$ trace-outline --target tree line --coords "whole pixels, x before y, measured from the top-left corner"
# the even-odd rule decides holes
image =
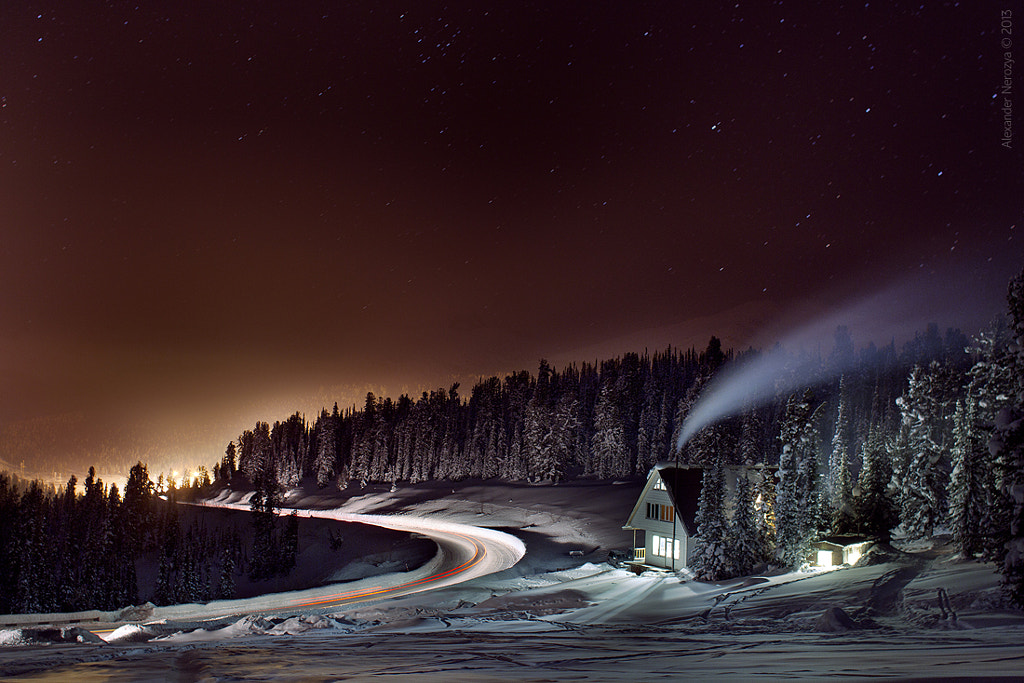
[[[240,473],[251,481],[261,479],[289,487],[308,477],[321,486],[378,483],[415,483],[428,480],[496,479],[553,483],[583,477],[608,479],[642,476],[657,462],[674,456],[672,445],[681,423],[706,382],[721,365],[758,353],[725,351],[714,336],[704,351],[670,349],[652,354],[630,353],[612,360],[569,366],[559,371],[542,360],[535,375],[525,371],[479,381],[464,398],[458,384],[421,394],[417,399],[402,394],[397,400],[368,394],[362,408],[324,410],[311,422],[298,413],[272,425],[261,421],[228,444],[224,458],[214,468],[214,480],[226,480]],[[966,337],[952,329],[942,336],[934,326],[899,350],[894,343],[880,348],[871,345],[859,352],[860,370],[851,392],[851,418],[864,423],[869,417],[874,390],[880,401],[891,404],[901,394],[901,386],[913,364],[944,358],[966,346]],[[776,436],[782,395],[774,405],[747,412],[718,430],[729,442],[719,444],[731,463],[754,463],[777,458]],[[829,359],[820,360],[822,377],[828,376]],[[805,355],[794,355],[794,362],[807,363]]]

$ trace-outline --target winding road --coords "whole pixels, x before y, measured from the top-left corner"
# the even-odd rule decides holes
[[[294,509],[298,515],[366,524],[424,535],[438,545],[438,552],[428,563],[412,571],[386,574],[340,584],[331,584],[305,590],[266,594],[251,598],[213,601],[205,604],[186,604],[157,607],[153,611],[131,621],[175,623],[197,627],[226,617],[256,614],[294,614],[298,612],[323,612],[451,586],[504,570],[515,565],[526,554],[523,542],[509,534],[489,529],[437,519],[402,515],[374,515],[347,513],[336,510]],[[0,615],[0,622],[7,626],[80,625],[102,636],[127,623],[119,612],[88,612],[53,614]],[[248,510],[248,504],[207,501],[200,506]],[[291,508],[281,512],[291,514]]]
[[[474,526],[411,516],[393,516],[349,514],[332,511],[298,510],[299,516],[331,518],[340,521],[355,522],[421,534],[434,540],[440,549],[437,557],[419,570],[400,574],[391,574],[374,578],[380,585],[292,600],[290,607],[335,607],[387,597],[395,597],[450,586],[513,567],[525,553],[525,547],[519,539],[508,534]]]
[[[526,547],[519,539],[509,534],[489,529],[436,519],[401,515],[374,515],[347,513],[336,510],[295,509],[298,516],[323,518],[346,522],[354,522],[421,534],[432,539],[438,546],[438,554],[424,566],[409,572],[387,574],[343,584],[345,589],[339,591],[340,584],[333,584],[300,591],[267,594],[252,598],[211,602],[205,605],[179,605],[157,608],[151,618],[171,621],[190,620],[257,613],[293,612],[297,610],[328,610],[451,586],[512,567],[524,556]],[[248,504],[208,502],[204,506],[249,510]],[[290,514],[292,510],[284,509],[281,514]]]

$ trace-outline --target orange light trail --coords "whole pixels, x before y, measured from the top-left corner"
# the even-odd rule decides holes
[[[472,543],[475,550],[474,556],[467,561],[457,567],[409,582],[390,587],[374,587],[357,591],[352,591],[326,596],[317,600],[295,601],[292,606],[301,607],[324,606],[332,604],[340,604],[344,602],[355,602],[390,593],[397,593],[453,576],[470,569],[480,563],[486,556],[486,548],[472,537],[456,532],[447,532],[467,540]]]

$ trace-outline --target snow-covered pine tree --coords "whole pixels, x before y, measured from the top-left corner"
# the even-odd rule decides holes
[[[607,382],[602,385],[597,403],[595,407],[594,432],[592,439],[592,457],[597,467],[597,478],[605,479],[632,474],[628,472],[624,460],[628,454],[624,431],[616,401],[616,392],[613,382]]]
[[[1004,361],[1015,379],[1007,405],[1000,410],[996,417],[995,428],[989,443],[989,447],[994,457],[1001,485],[1006,497],[1012,504],[1009,516],[1009,527],[1006,531],[1002,567],[1004,582],[1012,599],[1020,606],[1024,606],[1024,269],[1009,284],[1007,298],[1011,324],[1012,340],[1009,353],[1004,356]]]
[[[507,449],[508,440],[507,433],[503,423],[499,421],[498,425],[492,432],[487,447],[482,476],[486,479],[492,479],[501,476],[501,466],[508,456]]]
[[[469,461],[469,477],[474,478],[492,478],[494,474],[488,474],[488,469],[493,473],[495,464],[493,451],[494,437],[497,426],[496,407],[500,399],[500,382],[496,377],[492,377],[485,382],[481,382],[474,386],[468,405],[471,426],[466,445],[466,456]]]
[[[729,530],[725,514],[725,477],[721,457],[712,458],[710,468],[704,469],[696,519],[697,535],[695,541],[692,568],[698,578],[711,581],[718,581],[729,577],[731,569],[729,562]]]
[[[185,603],[194,603],[202,600],[201,589],[201,576],[196,557],[195,550],[191,546],[192,539],[187,537],[187,545],[179,547],[177,596],[179,601]]]
[[[880,427],[873,425],[868,432],[868,436],[861,448],[861,457],[862,463],[854,500],[854,507],[856,512],[855,527],[859,532],[887,543],[891,536],[891,530],[898,522],[898,513],[890,491],[890,482],[894,476],[889,452],[885,447]]]
[[[168,605],[177,603],[177,597],[175,589],[176,583],[173,572],[173,563],[171,558],[165,553],[161,551],[155,590],[153,601],[158,605]]]
[[[397,481],[409,481],[412,476],[412,461],[414,452],[414,432],[411,408],[406,407],[407,413],[396,429],[396,459],[395,476]]]
[[[236,448],[233,441],[228,443],[226,448],[225,455],[221,462],[220,474],[223,479],[230,480],[234,475],[237,467],[236,458]]]
[[[318,487],[323,488],[329,484],[335,473],[336,447],[336,421],[328,414],[327,410],[323,409],[317,421],[316,428],[317,435],[316,456],[314,463],[314,469]]]
[[[637,450],[637,470],[642,471],[649,471],[650,467],[654,465],[656,461],[649,462],[651,448],[658,410],[655,387],[655,378],[653,374],[648,373],[645,378],[641,398],[641,409],[638,417],[636,438]]]
[[[926,370],[917,365],[912,369],[906,393],[897,400],[904,424],[907,428],[907,446],[910,458],[903,482],[903,495],[901,501],[901,525],[907,536],[913,539],[930,538],[936,528],[945,518],[945,495],[949,477],[943,457],[944,403],[949,400],[941,376],[942,368],[934,361]]]
[[[552,460],[552,413],[549,407],[543,404],[539,395],[535,394],[527,406],[524,424],[523,438],[525,451],[528,461],[529,480],[534,481],[539,481],[543,479]]]
[[[985,485],[986,463],[977,456],[981,455],[974,427],[976,416],[976,401],[969,395],[965,400],[957,402],[954,414],[953,468],[950,476],[949,495],[949,522],[954,541],[962,557],[971,558],[982,550],[982,533],[981,526],[986,507],[987,491]]]
[[[555,407],[550,432],[550,447],[547,451],[545,459],[541,461],[539,473],[542,480],[558,483],[564,479],[575,441],[576,434],[579,425],[578,412],[578,402],[571,394],[565,393],[558,401]]]
[[[646,472],[666,456],[666,444],[668,425],[668,417],[666,413],[666,393],[661,387],[656,374],[652,372],[648,374],[645,380],[643,392],[643,407],[639,418],[637,438],[637,472]]]
[[[286,488],[292,488],[298,485],[301,479],[299,465],[293,453],[285,453],[279,462],[278,480],[281,485]]]
[[[739,455],[740,465],[751,466],[764,461],[765,456],[761,448],[761,435],[763,428],[763,421],[758,410],[749,406],[743,413],[739,441]]]
[[[748,576],[757,565],[767,559],[767,548],[762,530],[759,526],[756,518],[755,501],[755,491],[749,480],[747,471],[738,474],[735,496],[733,517],[729,526],[727,549],[728,563],[734,576]]]
[[[368,475],[369,480],[377,483],[387,481],[390,467],[391,446],[393,431],[386,421],[383,410],[378,410],[370,428],[370,437],[372,445],[372,451]],[[456,478],[464,478],[463,475]]]
[[[673,450],[674,446],[669,443],[670,435],[670,421],[672,409],[671,405],[674,401],[670,400],[669,394],[667,391],[662,395],[659,419],[651,444],[651,452],[648,461],[654,464],[665,458],[667,454]]]
[[[153,497],[154,486],[148,475],[148,468],[140,461],[131,468],[126,484],[123,505],[124,514],[123,519],[123,531],[125,535],[126,551],[130,555],[140,552],[147,547],[149,541],[146,537],[146,530],[151,527],[153,515]]]
[[[854,515],[851,503],[852,484],[850,470],[848,447],[849,418],[848,413],[847,385],[845,375],[840,378],[838,405],[832,440],[827,479],[828,505],[827,511],[831,518],[829,526],[839,533],[847,532],[851,530]]]
[[[788,399],[785,413],[780,432],[781,451],[779,465],[779,481],[776,500],[777,545],[776,556],[785,566],[796,567],[806,561],[815,532],[818,477],[817,464],[818,434],[815,424],[815,411],[812,406],[814,396],[808,388],[800,397],[792,396]]]
[[[1016,397],[1019,374],[1013,350],[1012,333],[1004,319],[996,319],[989,328],[978,334],[969,349],[976,361],[969,371],[968,395],[976,399],[976,416],[975,427],[980,447],[975,457],[986,463],[980,467],[985,473],[984,485],[986,498],[980,526],[982,553],[985,558],[1001,564],[1004,560],[1013,506],[1012,498],[1003,483],[1005,473],[1001,464],[997,463],[996,454],[989,448],[999,414]]]
[[[215,598],[220,599],[231,599],[235,597],[236,589],[236,580],[235,576],[236,564],[234,553],[231,548],[226,546],[221,550],[219,578],[215,594]]]
[[[514,430],[507,458],[502,463],[501,477],[508,481],[521,481],[526,479],[526,464],[522,453],[523,445],[522,427],[517,423]]]

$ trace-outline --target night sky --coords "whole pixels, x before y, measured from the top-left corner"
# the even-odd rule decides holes
[[[212,465],[229,440],[254,421],[360,402],[365,391],[414,394],[462,379],[465,394],[476,377],[535,367],[541,356],[559,364],[675,345],[703,345],[712,333],[741,345],[765,322],[794,309],[812,313],[895,282],[921,299],[920,314],[971,333],[1002,308],[1006,281],[1022,266],[1020,151],[1002,147],[1000,9],[1012,8],[1024,29],[1021,3],[952,2],[894,7],[890,3],[476,2],[26,2],[10,0],[0,16],[0,459],[51,468],[57,454],[75,468],[103,458]]]

